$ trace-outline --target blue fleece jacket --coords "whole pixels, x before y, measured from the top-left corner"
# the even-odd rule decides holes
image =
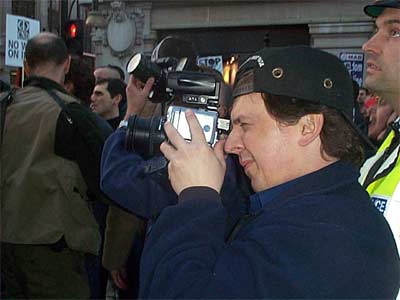
[[[164,158],[161,156],[156,156],[146,161],[136,153],[127,151],[124,146],[126,129],[120,128],[113,133],[105,142],[101,159],[101,177],[100,186],[102,191],[112,199],[115,203],[133,213],[147,219],[155,219],[164,208],[176,204],[178,199],[169,182],[166,168],[158,168],[164,164]],[[247,211],[247,197],[251,192],[250,184],[238,163],[236,157],[230,156],[227,160],[227,170],[221,194],[223,195],[223,203],[232,214],[228,213],[228,223],[233,224],[243,214]],[[227,232],[231,225],[227,224]]]
[[[240,220],[227,242],[224,237],[225,221],[227,213],[218,194],[209,188],[199,187],[185,189],[179,197],[179,204],[164,209],[147,238],[141,262],[140,298],[154,299],[163,298],[216,298],[220,299],[235,298],[247,299],[252,298],[323,298],[327,299],[352,298],[394,298],[399,288],[399,258],[392,234],[384,218],[373,206],[367,194],[358,183],[358,171],[341,161],[327,167],[284,184],[251,196],[249,213]]]

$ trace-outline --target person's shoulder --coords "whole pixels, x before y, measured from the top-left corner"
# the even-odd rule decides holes
[[[57,90],[53,90],[62,100],[68,104],[73,103],[78,104],[84,107],[84,105],[82,105],[79,99],[72,95],[65,92],[64,92]]]
[[[67,109],[70,116],[77,125],[84,130],[88,130],[95,129],[100,130],[105,136],[109,136],[113,131],[110,125],[102,118],[93,112],[87,107],[83,105],[76,101],[74,101],[66,104]]]
[[[79,100],[72,95],[69,94],[58,90],[53,90],[53,91],[62,101],[62,105],[65,105],[64,109],[65,107],[68,111],[66,112],[71,115],[74,119],[77,118],[87,118],[91,119],[94,117],[92,116],[93,112],[91,110],[82,104],[81,104]]]
[[[28,109],[28,110],[39,107],[44,108],[39,110],[42,113],[53,113],[57,106],[57,104],[52,99],[50,95],[44,90],[38,87],[34,86],[24,86],[26,87],[18,88],[14,89],[12,103],[15,108],[22,109]],[[19,104],[23,104],[22,106]]]

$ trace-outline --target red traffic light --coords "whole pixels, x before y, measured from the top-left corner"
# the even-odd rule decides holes
[[[77,19],[73,20],[69,20],[64,23],[63,33],[63,37],[66,44],[68,48],[70,53],[77,54],[81,55],[83,52],[83,47],[85,38],[84,31],[84,21],[82,20]]]
[[[68,30],[69,36],[71,38],[76,38],[77,34],[77,25],[75,23],[71,23]]]

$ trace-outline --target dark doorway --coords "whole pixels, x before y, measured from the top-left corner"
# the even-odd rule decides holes
[[[219,28],[172,30],[163,30],[158,32],[159,41],[166,36],[171,35],[185,39],[192,42],[198,51],[199,56],[218,55],[225,57],[231,56],[232,54],[239,55],[242,59],[252,53],[266,46],[270,46],[309,45],[310,41],[309,29],[307,25],[287,25],[283,26],[242,27],[236,28]]]

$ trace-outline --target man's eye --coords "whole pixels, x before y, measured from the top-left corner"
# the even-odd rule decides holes
[[[393,37],[400,37],[400,30],[391,30],[390,35]]]

